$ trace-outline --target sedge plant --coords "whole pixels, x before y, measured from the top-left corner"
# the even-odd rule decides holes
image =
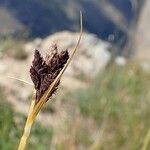
[[[18,150],[24,150],[27,144],[33,122],[35,121],[36,117],[45,104],[50,98],[52,95],[57,89],[60,82],[60,79],[67,67],[71,61],[77,49],[81,39],[82,33],[82,14],[80,11],[80,32],[79,36],[78,41],[75,47],[72,51],[70,55],[69,56],[68,50],[63,51],[59,53],[58,52],[57,45],[53,45],[52,49],[51,47],[49,54],[48,52],[44,60],[38,50],[35,50],[34,58],[30,70],[30,75],[32,80],[34,84],[34,89],[31,103],[28,115],[24,129],[24,131],[19,143]]]

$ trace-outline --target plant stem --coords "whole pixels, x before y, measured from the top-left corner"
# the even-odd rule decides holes
[[[21,138],[20,143],[18,149],[19,150],[25,150],[26,145],[28,138],[30,134],[30,132],[32,125],[33,122],[29,123],[27,122],[25,126],[23,136]]]
[[[145,138],[144,143],[142,149],[143,150],[147,150],[148,149],[148,145],[150,141],[150,128]]]
[[[34,120],[32,118],[32,113],[35,102],[34,104],[34,100],[33,99],[29,110],[29,111],[27,120],[25,126],[24,131],[19,144],[18,149],[19,150],[25,150],[26,145],[28,138],[30,134],[31,128]]]

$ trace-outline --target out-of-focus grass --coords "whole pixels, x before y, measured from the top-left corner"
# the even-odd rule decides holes
[[[141,148],[143,141],[150,126],[150,73],[144,72],[141,68],[134,64],[131,64],[125,67],[120,67],[114,66],[107,69],[102,73],[97,76],[97,77],[87,90],[79,90],[73,93],[74,98],[78,101],[79,108],[82,115],[85,119],[90,117],[94,119],[99,127],[99,132],[101,132],[101,127],[103,126],[103,132],[102,136],[96,136],[99,138],[93,138],[93,143],[99,140],[99,147],[96,149],[104,149],[108,150],[109,149],[113,150],[120,149],[129,149],[136,150]],[[88,136],[93,136],[89,134]]]
[[[27,58],[27,55],[26,50],[25,52],[23,45],[24,47],[24,43],[23,41],[11,38],[8,38],[4,39],[6,38],[1,38],[0,43],[0,53],[1,51],[2,55],[12,57],[16,59],[22,60],[23,59]]]
[[[0,149],[3,150],[16,150],[19,142],[19,140],[22,134],[25,121],[25,116],[20,114],[15,113],[11,107],[11,105],[10,104],[6,102],[5,97],[1,91],[0,89]],[[34,150],[40,150],[49,149],[50,146],[53,133],[52,128],[50,127],[48,128],[42,127],[36,122],[33,127],[31,133],[32,131],[32,136],[29,140],[30,142],[28,145],[27,149]]]
[[[57,150],[73,149],[104,150],[134,150],[141,149],[144,140],[150,127],[150,108],[150,72],[143,71],[139,66],[132,63],[124,67],[120,67],[114,66],[108,68],[103,72],[98,75],[94,81],[90,80],[88,89],[81,89],[74,92],[70,94],[67,94],[62,103],[70,103],[67,107],[70,113],[68,116],[68,119],[64,125],[62,122],[62,128],[65,128],[64,131],[56,131],[55,134],[58,139],[51,145]],[[25,116],[16,114],[11,107],[10,104],[6,103],[4,95],[0,92],[0,149],[5,150],[16,149],[21,135],[23,131],[23,127],[25,122]],[[29,142],[27,149],[34,150],[45,150],[50,148],[53,133],[51,128],[46,128],[41,126],[36,122],[32,129],[32,135]],[[46,108],[48,112],[54,109],[49,103],[50,107]],[[61,132],[61,136],[57,136],[56,134]]]

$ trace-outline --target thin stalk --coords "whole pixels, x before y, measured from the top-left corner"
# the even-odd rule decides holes
[[[19,144],[18,150],[24,150],[26,146],[27,141],[30,134],[31,128],[34,120],[30,119],[32,115],[32,113],[34,106],[35,102],[33,99],[29,110],[29,111],[27,120],[25,126],[24,131]]]
[[[148,146],[150,141],[150,128],[144,140],[144,142],[143,146],[141,150],[148,150]]]
[[[34,121],[30,122],[27,121],[25,126],[23,136],[21,138],[20,143],[18,149],[19,150],[24,150],[26,146],[30,133],[33,122]]]

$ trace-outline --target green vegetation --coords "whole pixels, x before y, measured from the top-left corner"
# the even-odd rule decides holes
[[[3,95],[1,91],[0,92],[0,149],[3,150],[16,150],[19,142],[19,140],[23,131],[23,128],[22,128],[25,122],[25,116],[20,114],[15,113],[11,107],[11,105],[10,104],[6,102],[5,96]],[[53,133],[52,128],[50,127],[48,128],[42,127],[36,122],[33,127],[31,132],[33,136],[29,139],[30,142],[27,149],[34,150],[44,150],[49,148],[50,146]]]
[[[82,116],[86,119],[90,117],[94,119],[99,127],[99,131],[104,133],[100,138],[92,141],[96,143],[100,141],[98,149],[102,148],[107,150],[109,149],[113,150],[120,149],[130,149],[135,150],[140,149],[143,143],[145,137],[150,127],[150,108],[149,110],[150,102],[150,73],[144,71],[136,65],[133,64],[126,67],[118,67],[114,66],[105,70],[105,71],[97,76],[96,80],[92,83],[88,89],[84,90],[79,90],[73,93],[74,98],[78,101],[79,108]],[[88,136],[92,136],[89,132]]]
[[[2,55],[12,57],[16,59],[22,60],[23,59],[27,58],[27,55],[26,50],[25,52],[23,45],[24,47],[24,42],[22,41],[16,40],[18,39],[8,38],[1,38],[0,43],[0,53],[1,51]]]
[[[150,102],[150,72],[147,72],[141,69],[139,66],[132,63],[126,67],[122,67],[112,66],[108,68],[103,72],[98,75],[95,80],[89,82],[90,86],[86,89],[81,89],[69,94],[61,101],[63,105],[63,108],[66,103],[69,113],[64,125],[62,121],[62,127],[59,131],[55,131],[55,135],[57,138],[53,147],[57,150],[73,149],[77,149],[81,148],[91,150],[127,150],[137,150],[142,148],[144,140],[150,128],[150,108],[149,110]],[[5,102],[5,97],[1,92],[0,94],[0,149],[5,150],[16,149],[20,137],[23,129],[22,128],[25,122],[25,118],[23,115],[17,114],[13,110],[9,104]],[[51,128],[47,128],[40,126],[40,124],[36,122],[32,129],[32,135],[29,140],[30,142],[27,149],[46,150],[50,148],[52,139],[53,133]],[[57,111],[59,110],[49,103],[50,106],[46,107],[46,112],[52,111],[54,116]]]

